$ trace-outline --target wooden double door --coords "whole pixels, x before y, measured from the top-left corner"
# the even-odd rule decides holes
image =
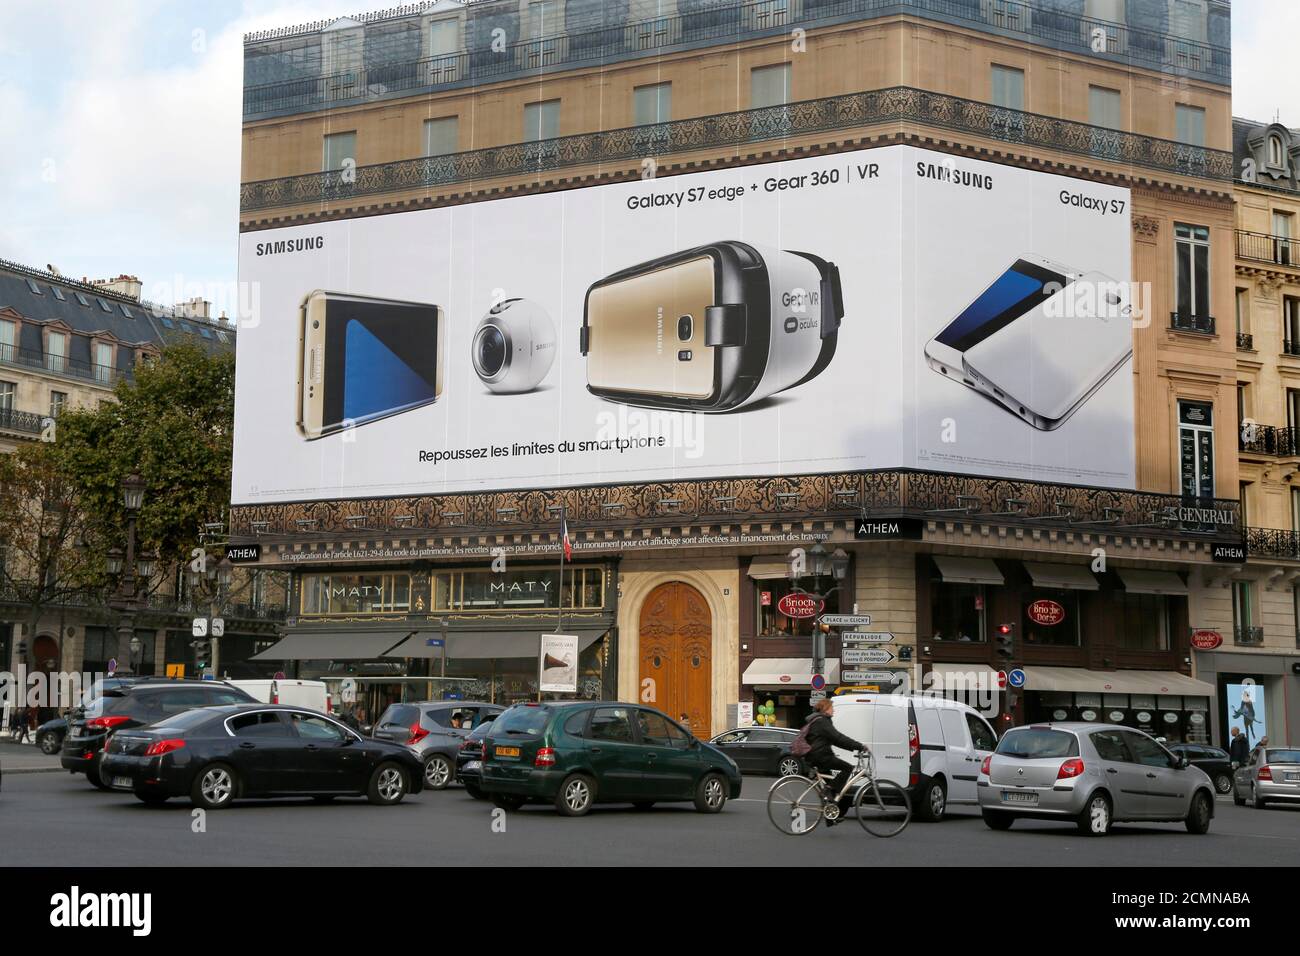
[[[656,587],[646,598],[640,613],[640,681],[641,701],[662,711],[677,721],[685,714],[690,730],[701,739],[712,737],[711,700],[712,616],[707,601],[694,587],[681,582],[672,582]]]

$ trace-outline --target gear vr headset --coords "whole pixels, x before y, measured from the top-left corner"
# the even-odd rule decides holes
[[[579,344],[587,361],[588,391],[608,400],[650,407],[706,412],[732,411],[814,378],[832,361],[844,308],[837,266],[809,253],[765,248],[737,241],[722,241],[697,247],[624,269],[593,284],[587,292]]]

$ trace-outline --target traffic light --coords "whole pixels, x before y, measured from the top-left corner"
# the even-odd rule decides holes
[[[210,642],[207,640],[193,640],[190,645],[194,651],[195,663],[196,671],[201,675],[208,665],[209,659]]]
[[[1010,661],[1013,657],[1015,652],[1014,639],[1015,625],[1010,622],[997,625],[995,639],[997,656],[1003,660]]]
[[[830,625],[824,623],[819,620],[814,625],[812,639],[813,637],[813,658],[815,662],[824,662],[826,655],[826,637],[831,631]]]
[[[27,643],[25,639],[20,639],[17,643],[16,647],[18,662],[25,663],[27,659]]]

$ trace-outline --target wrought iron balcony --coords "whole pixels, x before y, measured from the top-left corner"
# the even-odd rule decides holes
[[[263,602],[257,603],[240,602],[220,605],[220,616],[232,620],[263,621],[284,621],[288,608],[283,604]],[[212,603],[206,599],[196,601],[189,597],[179,597],[175,595],[155,593],[149,596],[149,607],[153,610],[188,615],[192,614],[206,615],[212,610]]]
[[[244,213],[300,204],[339,203],[392,192],[420,190],[503,177],[530,176],[571,167],[635,162],[654,157],[889,124],[910,123],[1072,154],[1096,157],[1100,143],[1106,143],[1105,158],[1113,162],[1231,182],[1232,153],[1125,132],[908,87],[897,87],[742,111],[358,167],[347,172],[327,171],[241,184],[240,207]]]
[[[558,69],[570,69],[740,41],[801,29],[906,14],[1126,64],[1228,82],[1232,71],[1228,45],[1209,44],[1058,10],[1046,10],[1026,0],[761,0],[749,2],[719,1],[691,9],[683,2],[675,14],[617,23],[618,14],[570,14],[565,32],[424,58],[411,58],[408,46],[388,30],[368,29],[353,56],[356,68],[324,72],[323,38],[316,43],[293,38],[319,32],[326,23],[250,35],[245,42],[245,68],[244,117],[251,119],[315,110]],[[501,11],[492,22],[508,37],[520,34],[518,14]],[[466,14],[465,34],[474,34],[478,19],[472,8]],[[399,19],[381,12],[373,20]]]
[[[22,432],[39,436],[42,430],[42,421],[46,416],[10,408],[0,407],[0,430]]]
[[[1236,230],[1236,238],[1237,258],[1300,269],[1300,241],[1290,237]]]
[[[1282,353],[1289,355],[1300,355],[1300,342],[1295,341],[1288,338],[1283,340]]]
[[[1245,529],[1245,543],[1248,556],[1296,560],[1300,560],[1300,532],[1288,529],[1249,527]]]
[[[1236,332],[1236,346],[1238,350],[1249,351],[1254,351],[1253,341],[1253,337],[1252,333]]]
[[[1261,646],[1264,642],[1264,632],[1261,626],[1251,626],[1235,625],[1234,630],[1234,644],[1245,646]]]
[[[492,533],[517,534],[523,529],[543,531],[555,528],[562,506],[572,527],[607,529],[724,524],[901,517],[1100,533],[1139,534],[1165,538],[1240,539],[1240,508],[1237,499],[1191,499],[1175,495],[906,470],[887,470],[799,476],[674,481],[645,484],[377,499],[359,501],[233,506],[230,532],[235,543],[279,540],[349,542]],[[368,529],[359,533],[350,519],[363,514]],[[671,518],[665,517],[664,502],[672,502]]]
[[[130,371],[81,361],[37,350],[19,348],[12,345],[2,345],[0,349],[0,365],[26,368],[57,375],[84,380],[111,389],[121,377],[130,377]]]
[[[1262,425],[1244,421],[1240,425],[1238,436],[1240,451],[1257,454],[1282,457],[1300,456],[1300,431],[1294,428]]]
[[[1213,316],[1199,316],[1176,312],[1172,312],[1170,320],[1170,328],[1176,331],[1210,335],[1215,334],[1215,320]]]

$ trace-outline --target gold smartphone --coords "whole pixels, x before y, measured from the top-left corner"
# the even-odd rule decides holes
[[[298,394],[298,429],[305,438],[313,440],[435,402],[442,395],[446,315],[438,305],[317,290],[305,297],[300,310]]]

